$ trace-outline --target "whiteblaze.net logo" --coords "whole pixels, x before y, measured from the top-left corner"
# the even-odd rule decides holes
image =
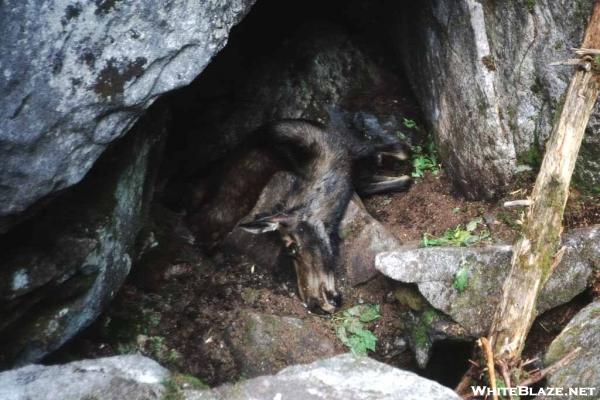
[[[471,388],[473,395],[482,398],[491,396],[495,394],[499,396],[507,397],[510,396],[535,396],[562,397],[571,396],[590,397],[598,395],[599,392],[597,387],[575,387],[571,388],[555,387],[548,387],[534,388],[526,386],[506,387],[501,387],[494,389],[487,386],[471,386]]]

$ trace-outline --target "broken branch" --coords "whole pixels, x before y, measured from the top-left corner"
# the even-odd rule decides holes
[[[530,199],[525,199],[521,200],[517,200],[509,201],[504,202],[503,207],[506,208],[526,207],[531,206],[532,202]]]
[[[552,272],[559,259],[558,248],[562,231],[562,219],[569,192],[570,181],[587,124],[600,90],[600,81],[598,72],[591,68],[577,68],[568,89],[560,117],[555,125],[548,141],[545,155],[531,197],[532,203],[528,210],[521,237],[515,244],[509,273],[503,288],[503,294],[493,319],[489,337],[496,359],[501,359],[509,364],[519,359],[524,346],[525,340],[536,314],[536,303],[538,295]],[[596,1],[583,43],[582,48],[586,50],[600,48],[600,2]],[[586,52],[584,56],[588,57],[590,53]]]
[[[575,357],[581,349],[580,347],[577,347],[562,358],[553,364],[531,377],[519,383],[519,386],[529,386],[534,384],[545,378],[548,375],[558,370],[575,358]]]
[[[495,372],[495,367],[493,351],[487,338],[483,337],[479,339],[478,343],[482,349],[486,359],[488,372],[490,383],[492,390],[492,394],[493,400],[498,400],[496,379]]]

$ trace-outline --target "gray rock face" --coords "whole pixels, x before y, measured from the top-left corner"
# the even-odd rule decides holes
[[[142,400],[161,399],[164,391],[162,383],[169,378],[169,372],[151,359],[137,355],[129,355],[73,362],[68,364],[52,366],[34,365],[0,373],[0,397],[4,400],[27,400],[31,399],[48,400],[81,400],[88,399],[125,400]]]
[[[402,23],[396,23],[397,38],[406,38],[402,44],[406,69],[425,114],[435,133],[444,165],[464,193],[471,198],[494,197],[512,175],[517,162],[534,162],[542,150],[544,141],[550,134],[555,113],[561,108],[562,98],[572,73],[570,68],[549,66],[551,62],[570,58],[570,48],[580,46],[593,1],[539,0],[532,2],[507,2],[464,0],[449,2],[442,0],[429,0],[414,6]],[[578,163],[577,177],[588,185],[597,186],[600,182],[599,146],[600,130],[598,126],[600,107],[595,108]]]
[[[229,328],[227,340],[233,354],[245,377],[251,377],[275,373],[287,366],[302,363],[307,363],[337,354],[336,339],[333,335],[329,336],[322,336],[311,326],[315,321],[305,321],[297,318],[255,313],[251,311],[241,311],[240,316]]]
[[[134,242],[141,220],[149,201],[154,174],[164,138],[165,114],[155,115],[143,120],[125,140],[105,154],[82,183],[59,198],[34,220],[21,225],[1,238],[0,275],[0,334],[3,338],[0,348],[0,368],[37,361],[60,346],[94,320],[119,288],[129,272],[132,263]]]
[[[253,0],[241,0],[149,2],[130,2],[112,1],[78,2],[61,1],[5,1],[0,11],[0,90],[3,94],[0,104],[0,232],[7,229],[11,216],[21,212],[43,197],[79,182],[110,143],[124,134],[151,103],[161,94],[187,84],[201,72],[215,53],[224,46],[230,27],[241,19],[253,4]]]
[[[544,362],[547,366],[558,361],[578,347],[581,348],[576,357],[549,376],[546,386],[551,387],[564,387],[566,392],[570,388],[584,387],[589,388],[594,388],[597,396],[600,392],[600,370],[598,366],[600,362],[600,300],[596,300],[578,313],[551,344],[545,356]],[[567,398],[573,399],[581,397],[572,396]]]
[[[422,378],[411,372],[400,370],[368,358],[345,354],[306,365],[300,365],[287,368],[275,375],[256,378],[233,385],[224,386],[210,391],[199,392],[189,391],[184,395],[187,400],[221,399],[234,400],[250,399],[263,400],[315,400],[319,399],[336,400],[389,400],[393,399],[416,400],[447,400],[459,398],[452,390],[432,381]]]
[[[488,332],[490,319],[486,317],[492,314],[501,295],[502,287],[508,272],[512,251],[512,246],[488,246],[464,248],[454,247],[408,248],[378,255],[375,264],[377,269],[390,278],[407,283],[416,283],[421,293],[431,305],[449,315],[476,338]],[[594,269],[599,267],[600,259],[600,226],[573,230],[564,236],[563,243],[567,249],[560,263],[542,291],[536,308],[539,313],[567,302],[584,290]]]

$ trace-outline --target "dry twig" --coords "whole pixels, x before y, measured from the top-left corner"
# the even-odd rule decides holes
[[[486,359],[488,372],[490,383],[492,390],[492,394],[493,400],[498,400],[496,380],[495,371],[495,367],[493,351],[487,338],[483,337],[478,340],[479,347],[481,347]]]
[[[575,357],[581,349],[580,347],[577,347],[562,358],[553,364],[546,368],[540,371],[534,376],[532,376],[519,383],[519,386],[529,386],[534,384],[545,378],[548,375],[553,373],[561,368],[575,358]]]
[[[518,200],[508,201],[504,202],[503,207],[506,208],[524,207],[531,206],[532,202],[530,199],[521,199],[523,200]]]

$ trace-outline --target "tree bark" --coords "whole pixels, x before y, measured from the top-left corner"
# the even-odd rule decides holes
[[[546,152],[531,197],[532,203],[526,218],[522,234],[514,246],[510,272],[504,285],[503,294],[493,319],[489,337],[493,347],[495,356],[506,361],[517,360],[521,355],[525,340],[536,314],[535,306],[538,295],[560,258],[558,248],[562,231],[562,219],[569,192],[569,186],[579,150],[589,118],[600,90],[600,83],[598,71],[598,58],[593,56],[584,56],[571,81],[559,119],[555,125],[546,146]],[[600,2],[596,0],[582,47],[588,49],[600,49]]]

